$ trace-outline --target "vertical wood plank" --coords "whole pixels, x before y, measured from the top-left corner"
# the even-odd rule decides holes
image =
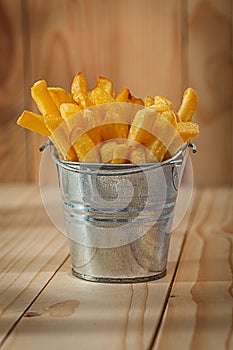
[[[189,75],[188,79],[190,85],[196,89],[200,98],[200,104],[196,114],[196,118],[200,126],[200,135],[196,141],[199,151],[196,157],[194,157],[194,169],[196,177],[196,182],[200,185],[226,185],[232,184],[232,163],[233,155],[232,138],[233,134],[232,115],[232,97],[233,85],[232,74],[233,70],[232,61],[232,0],[226,0],[218,1],[216,0],[197,0],[193,1],[189,1],[188,11],[189,19]]]
[[[232,271],[233,267],[232,262],[233,204],[233,192],[228,189],[219,189],[214,191],[207,190],[203,191],[195,217],[183,251],[181,261],[175,281],[171,293],[158,338],[153,349],[187,349],[191,350],[200,349],[231,349],[233,344],[232,331],[232,309],[233,305],[232,276]]]
[[[0,45],[1,49],[0,64],[0,160],[0,181],[27,180],[26,168],[25,131],[16,126],[15,122],[20,112],[24,107],[24,93],[23,60],[22,30],[21,27],[21,0],[14,0],[10,1],[4,0],[0,0]]]

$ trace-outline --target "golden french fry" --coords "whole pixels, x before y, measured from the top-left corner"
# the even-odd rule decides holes
[[[173,110],[171,109],[173,109],[173,105],[171,101],[170,101],[166,98],[163,96],[155,96],[154,101],[155,105],[159,105],[157,106],[161,105],[161,108],[163,104],[164,105],[164,111],[168,109],[166,108],[165,107],[166,105],[168,108],[169,109]]]
[[[83,119],[86,133],[89,135],[96,145],[102,141],[101,131],[101,128],[99,118],[99,114],[97,110],[97,113],[95,113],[91,110],[87,109],[85,109],[82,114],[83,114]]]
[[[49,93],[56,105],[59,110],[61,104],[64,103],[71,103],[73,102],[73,98],[71,93],[67,92],[65,89],[58,87],[48,87],[48,89]]]
[[[154,98],[153,98],[150,96],[146,96],[144,102],[145,107],[149,107],[153,105],[154,105]]]
[[[146,163],[147,161],[145,149],[143,146],[139,145],[137,146],[132,148],[129,157],[129,161],[130,159],[131,163],[136,164]]]
[[[71,91],[72,95],[76,95],[74,94],[79,93],[87,94],[87,84],[86,79],[83,73],[80,72],[76,74],[72,82],[71,87]]]
[[[112,111],[107,111],[101,127],[101,132],[103,140],[113,139],[118,138],[127,138],[129,129],[128,125],[125,120],[124,116]]]
[[[31,95],[37,106],[42,115],[44,116],[48,114],[56,116],[60,116],[60,114],[59,110],[56,105],[49,93],[47,86],[47,84],[45,80],[39,80],[32,86],[31,91]]]
[[[97,87],[93,90],[92,91],[92,99],[96,105],[102,104],[115,102],[115,100],[110,94],[98,87]]]
[[[59,116],[50,115],[46,115],[45,117],[44,115],[44,121],[46,126],[50,132],[51,133],[50,138],[51,140],[54,144],[57,149],[66,160],[77,161],[77,156],[75,151],[72,146],[69,142],[68,137],[68,129],[66,124],[63,119]]]
[[[199,134],[199,128],[197,123],[189,122],[179,122],[177,125],[177,130],[181,136],[184,142],[185,143],[190,140],[198,136]]]
[[[194,89],[190,88],[189,88],[184,91],[182,102],[177,114],[178,114],[179,120],[180,121],[186,122],[191,121],[194,114],[197,108],[198,104],[198,97]]]
[[[36,132],[42,135],[49,136],[50,136],[50,132],[45,125],[44,121],[43,116],[40,115],[29,111],[25,110],[18,119],[17,122],[17,124],[32,131]]]
[[[129,89],[127,88],[123,88],[117,96],[116,99],[117,102],[128,102],[141,105],[144,106],[144,101],[140,98],[138,98],[136,97],[131,94]]]
[[[71,86],[71,90],[73,97],[74,101],[83,108],[87,108],[93,105],[93,104],[89,97],[88,96],[86,79],[84,75],[85,74],[78,72],[80,73],[76,74],[74,78]]]
[[[90,100],[93,106],[94,104],[94,102],[92,98],[92,92],[91,91],[87,91],[87,96],[89,100],[89,102]]]
[[[129,97],[129,102],[136,104],[138,104],[144,106],[144,101],[140,98],[138,98],[130,94]]]
[[[177,125],[177,131],[174,139],[169,147],[168,153],[165,158],[168,158],[176,153],[185,143],[198,136],[199,134],[199,129],[198,124],[191,122],[178,122]]]
[[[75,141],[73,138],[72,143],[73,147],[75,150],[78,157],[79,161],[84,162],[98,162],[100,161],[98,149],[95,143],[87,133],[82,133]]]
[[[158,114],[153,127],[153,131],[152,131],[155,138],[151,145],[148,147],[152,154],[158,162],[161,162],[163,159],[176,134],[176,129],[177,123],[175,113],[171,110],[163,112],[160,116],[160,114]],[[153,161],[153,159],[149,159],[149,161]]]
[[[129,102],[130,90],[127,88],[123,88],[117,96],[116,99],[117,102]]]
[[[96,87],[97,87],[103,90],[104,91],[108,94],[112,96],[113,96],[113,84],[111,80],[107,78],[100,76],[97,80],[97,82]]]
[[[155,96],[154,100],[154,104],[150,105],[150,108],[154,110],[155,112],[160,114],[166,111],[168,111],[173,109],[173,105],[169,100],[162,96]]]
[[[66,121],[68,128],[70,131],[74,128],[78,126],[80,126],[84,127],[84,125],[83,120],[81,116],[83,114],[79,113],[81,109],[77,104],[73,103],[62,103],[60,106],[60,111],[62,118]]]
[[[113,153],[115,148],[117,144],[117,142],[115,141],[107,141],[102,145],[100,149],[101,161],[104,163],[111,163],[111,162],[113,158]]]
[[[117,144],[114,149],[113,154],[113,158],[111,162],[113,164],[122,164],[126,163],[127,160],[128,162],[128,156],[130,152],[130,146],[126,143],[120,143],[122,144]]]
[[[157,115],[155,112],[148,108],[144,109],[142,109],[137,112],[134,118],[130,128],[129,130],[128,139],[133,146],[134,141],[138,142],[136,143],[141,143],[147,146],[151,144],[154,140],[154,136],[151,133]]]

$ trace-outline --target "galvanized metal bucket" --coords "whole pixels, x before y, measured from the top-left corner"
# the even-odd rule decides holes
[[[167,258],[169,249],[170,229],[180,181],[188,153],[188,146],[193,144],[187,144],[169,160],[159,163],[151,163],[138,165],[128,164],[119,165],[70,162],[59,159],[53,146],[51,148],[51,154],[57,168],[59,183],[63,204],[72,262],[72,271],[75,276],[91,281],[116,283],[141,282],[162,278],[166,274]]]

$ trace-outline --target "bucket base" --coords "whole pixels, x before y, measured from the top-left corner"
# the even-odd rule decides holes
[[[165,276],[167,272],[166,268],[164,271],[156,273],[152,275],[139,277],[127,277],[117,278],[97,277],[89,275],[79,273],[72,268],[72,274],[76,277],[92,282],[107,283],[112,283],[119,284],[147,282],[159,279]]]

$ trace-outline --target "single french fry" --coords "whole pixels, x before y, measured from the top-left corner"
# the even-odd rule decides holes
[[[128,139],[129,140],[131,145],[133,145],[136,140],[137,143],[141,143],[146,146],[150,145],[154,140],[154,136],[151,133],[157,115],[155,112],[148,108],[144,109],[142,109],[137,112],[134,118],[130,128],[129,130]]]
[[[74,96],[76,93],[80,93],[87,94],[87,84],[86,79],[83,73],[80,72],[76,74],[72,82],[71,87],[71,92]]]
[[[129,97],[129,102],[136,104],[138,104],[144,106],[144,101],[140,98],[138,98],[130,94]]]
[[[115,147],[116,147],[117,143],[116,141],[107,141],[101,146],[100,151],[101,161],[104,163],[111,163],[112,159],[113,159],[113,155]]]
[[[57,149],[66,160],[77,161],[77,157],[76,153],[68,139],[68,129],[66,124],[63,119],[59,116],[50,115],[46,115],[45,117],[44,115],[44,121],[46,126],[50,132],[51,133],[50,138],[51,140],[54,144]]]
[[[151,152],[155,158],[156,161],[161,162],[163,159],[176,134],[176,129],[177,123],[175,113],[171,110],[163,112],[160,116],[160,114],[158,114],[153,127],[153,134],[155,138],[152,144],[148,147]],[[153,159],[149,159],[149,161],[153,161]]]
[[[99,119],[100,116],[99,115],[98,111],[94,110],[96,112],[95,114],[92,110],[86,109],[85,109],[82,114],[83,116],[84,125],[86,133],[89,135],[96,145],[102,141],[101,130],[101,123]]]
[[[170,108],[172,111],[173,107],[173,103],[163,96],[155,96],[154,101],[155,105],[158,105],[158,108],[161,104],[161,107],[164,106],[164,110],[162,112],[167,110],[166,106],[167,106],[169,110]]]
[[[60,106],[60,111],[62,118],[66,121],[69,131],[78,126],[80,126],[84,127],[84,123],[82,117],[81,118],[82,114],[78,112],[82,111],[81,110],[80,106],[74,103],[62,103]]]
[[[101,127],[101,132],[103,140],[113,139],[118,138],[124,138],[126,139],[128,135],[129,127],[125,120],[124,116],[112,111],[107,111]]]
[[[114,149],[113,154],[113,158],[111,162],[113,164],[122,164],[126,163],[127,160],[128,162],[128,156],[130,152],[130,146],[126,143],[120,143],[122,144],[117,144]]]
[[[182,102],[177,114],[178,114],[179,120],[180,121],[186,122],[191,121],[194,114],[197,108],[198,104],[198,97],[194,89],[190,88],[189,88],[184,91]]]
[[[123,88],[117,96],[116,99],[117,102],[129,102],[130,90],[127,88]]]
[[[49,93],[56,105],[59,110],[61,104],[64,103],[71,103],[73,102],[73,98],[71,93],[67,92],[65,89],[58,87],[48,87],[48,89]]]
[[[115,102],[115,100],[110,94],[98,87],[97,87],[93,90],[92,91],[92,98],[95,104],[97,105],[102,104]]]
[[[179,122],[177,125],[177,130],[181,136],[184,142],[185,143],[190,140],[198,136],[199,134],[199,127],[197,123],[189,122]]]
[[[83,133],[75,140],[71,140],[73,141],[72,143],[78,157],[79,161],[84,162],[99,162],[100,160],[99,153],[95,143],[87,133]]]
[[[146,96],[144,102],[145,107],[149,107],[153,105],[154,105],[154,98],[150,96]]]
[[[132,148],[129,157],[129,161],[130,159],[131,163],[136,164],[146,163],[147,161],[145,149],[146,148],[140,145],[139,145],[137,146]]]
[[[78,72],[80,73],[76,74],[71,85],[71,90],[73,97],[74,101],[83,108],[87,108],[93,105],[93,104],[89,97],[88,96],[86,79],[84,75],[85,74]]]
[[[43,116],[48,115],[60,116],[60,114],[59,110],[56,105],[49,93],[47,86],[47,84],[45,80],[39,80],[32,86],[31,91],[31,95],[37,106],[39,110]]]
[[[113,96],[113,83],[110,79],[100,76],[99,78],[98,76],[96,87],[100,88],[101,89],[110,95]]]
[[[150,108],[154,110],[155,112],[160,114],[166,111],[172,110],[173,108],[173,104],[168,100],[165,97],[161,96],[155,96],[154,100],[154,104],[150,105]]]
[[[50,132],[45,125],[44,121],[43,116],[40,115],[29,111],[25,110],[17,120],[17,124],[32,131],[36,132],[42,135],[49,136],[50,136],[51,133]]]
[[[199,129],[198,124],[191,122],[178,122],[177,125],[177,131],[174,139],[169,147],[167,156],[165,157],[168,158],[176,153],[185,143],[198,136],[199,134]]]

